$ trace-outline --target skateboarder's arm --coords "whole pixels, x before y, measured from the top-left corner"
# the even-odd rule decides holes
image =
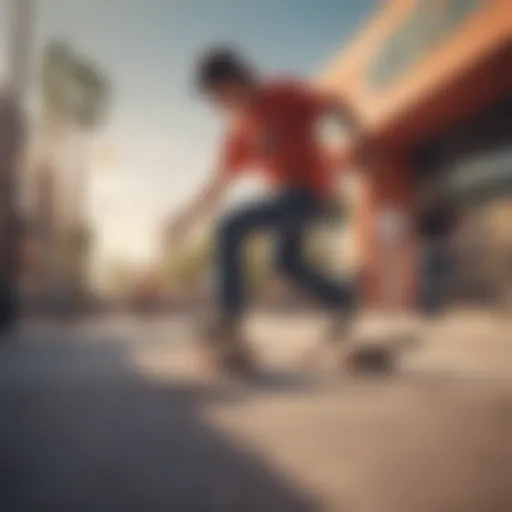
[[[194,226],[200,220],[214,214],[220,203],[224,197],[231,179],[228,174],[223,172],[216,172],[192,199],[174,219],[170,227],[170,236],[178,245],[182,240]]]
[[[237,130],[230,132],[222,148],[219,160],[216,166],[216,170],[207,182],[177,217],[171,228],[171,235],[177,242],[182,239],[198,220],[214,214],[224,197],[229,185],[251,162],[251,155],[243,132]]]
[[[329,153],[337,167],[342,169],[351,164],[373,165],[375,162],[376,150],[373,138],[369,133],[358,110],[353,103],[348,99],[322,91],[315,90],[310,96],[310,104],[318,117],[328,117],[338,125],[340,130],[340,142]]]
[[[336,157],[338,161],[338,165],[342,167],[353,164],[360,165],[374,165],[376,156],[376,149],[373,139],[364,126],[361,117],[354,107],[350,102],[335,97],[328,105],[328,111],[340,125],[340,126],[346,133],[346,140],[339,146]]]

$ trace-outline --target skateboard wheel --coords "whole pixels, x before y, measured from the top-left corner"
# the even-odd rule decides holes
[[[345,367],[349,373],[357,374],[382,375],[393,373],[395,369],[395,359],[391,349],[384,347],[356,347],[346,356]]]

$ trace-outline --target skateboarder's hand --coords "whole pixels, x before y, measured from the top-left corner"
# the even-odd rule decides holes
[[[173,244],[179,245],[183,243],[190,230],[195,226],[197,221],[208,216],[211,217],[223,197],[231,179],[226,173],[218,171],[212,179],[203,186],[195,198],[186,206],[182,212],[174,216],[167,232],[169,241]]]
[[[167,232],[167,236],[168,240],[173,246],[177,247],[183,244],[189,230],[189,223],[186,217],[180,216],[171,222],[168,228]]]

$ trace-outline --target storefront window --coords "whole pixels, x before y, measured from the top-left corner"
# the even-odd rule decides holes
[[[470,14],[475,10],[483,3],[482,0],[448,0],[446,2],[445,13],[442,20],[443,30],[444,34],[449,33],[451,29],[456,28],[460,22],[461,22]]]
[[[473,156],[459,162],[452,167],[445,170],[445,173],[450,177],[448,183],[448,190],[453,197],[458,197],[469,200],[473,198],[501,195],[509,195],[512,191],[512,146],[509,145],[478,156]]]

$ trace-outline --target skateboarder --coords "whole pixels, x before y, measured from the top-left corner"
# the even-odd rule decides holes
[[[171,237],[176,244],[198,218],[213,213],[233,180],[249,167],[256,167],[272,182],[275,192],[265,199],[246,204],[220,219],[215,236],[219,312],[207,338],[216,349],[221,364],[245,367],[251,362],[240,336],[240,326],[245,304],[243,248],[247,235],[268,230],[276,235],[276,267],[282,274],[316,297],[330,312],[341,327],[343,317],[354,307],[355,291],[353,286],[337,282],[309,264],[302,250],[307,227],[328,214],[334,202],[333,167],[315,134],[315,126],[324,115],[334,113],[342,115],[344,126],[349,128],[358,140],[363,140],[355,117],[347,107],[320,94],[304,83],[294,80],[265,80],[234,50],[223,48],[208,51],[199,61],[197,72],[197,87],[226,118],[228,126],[219,161],[211,178],[198,195],[176,219],[171,228]]]

